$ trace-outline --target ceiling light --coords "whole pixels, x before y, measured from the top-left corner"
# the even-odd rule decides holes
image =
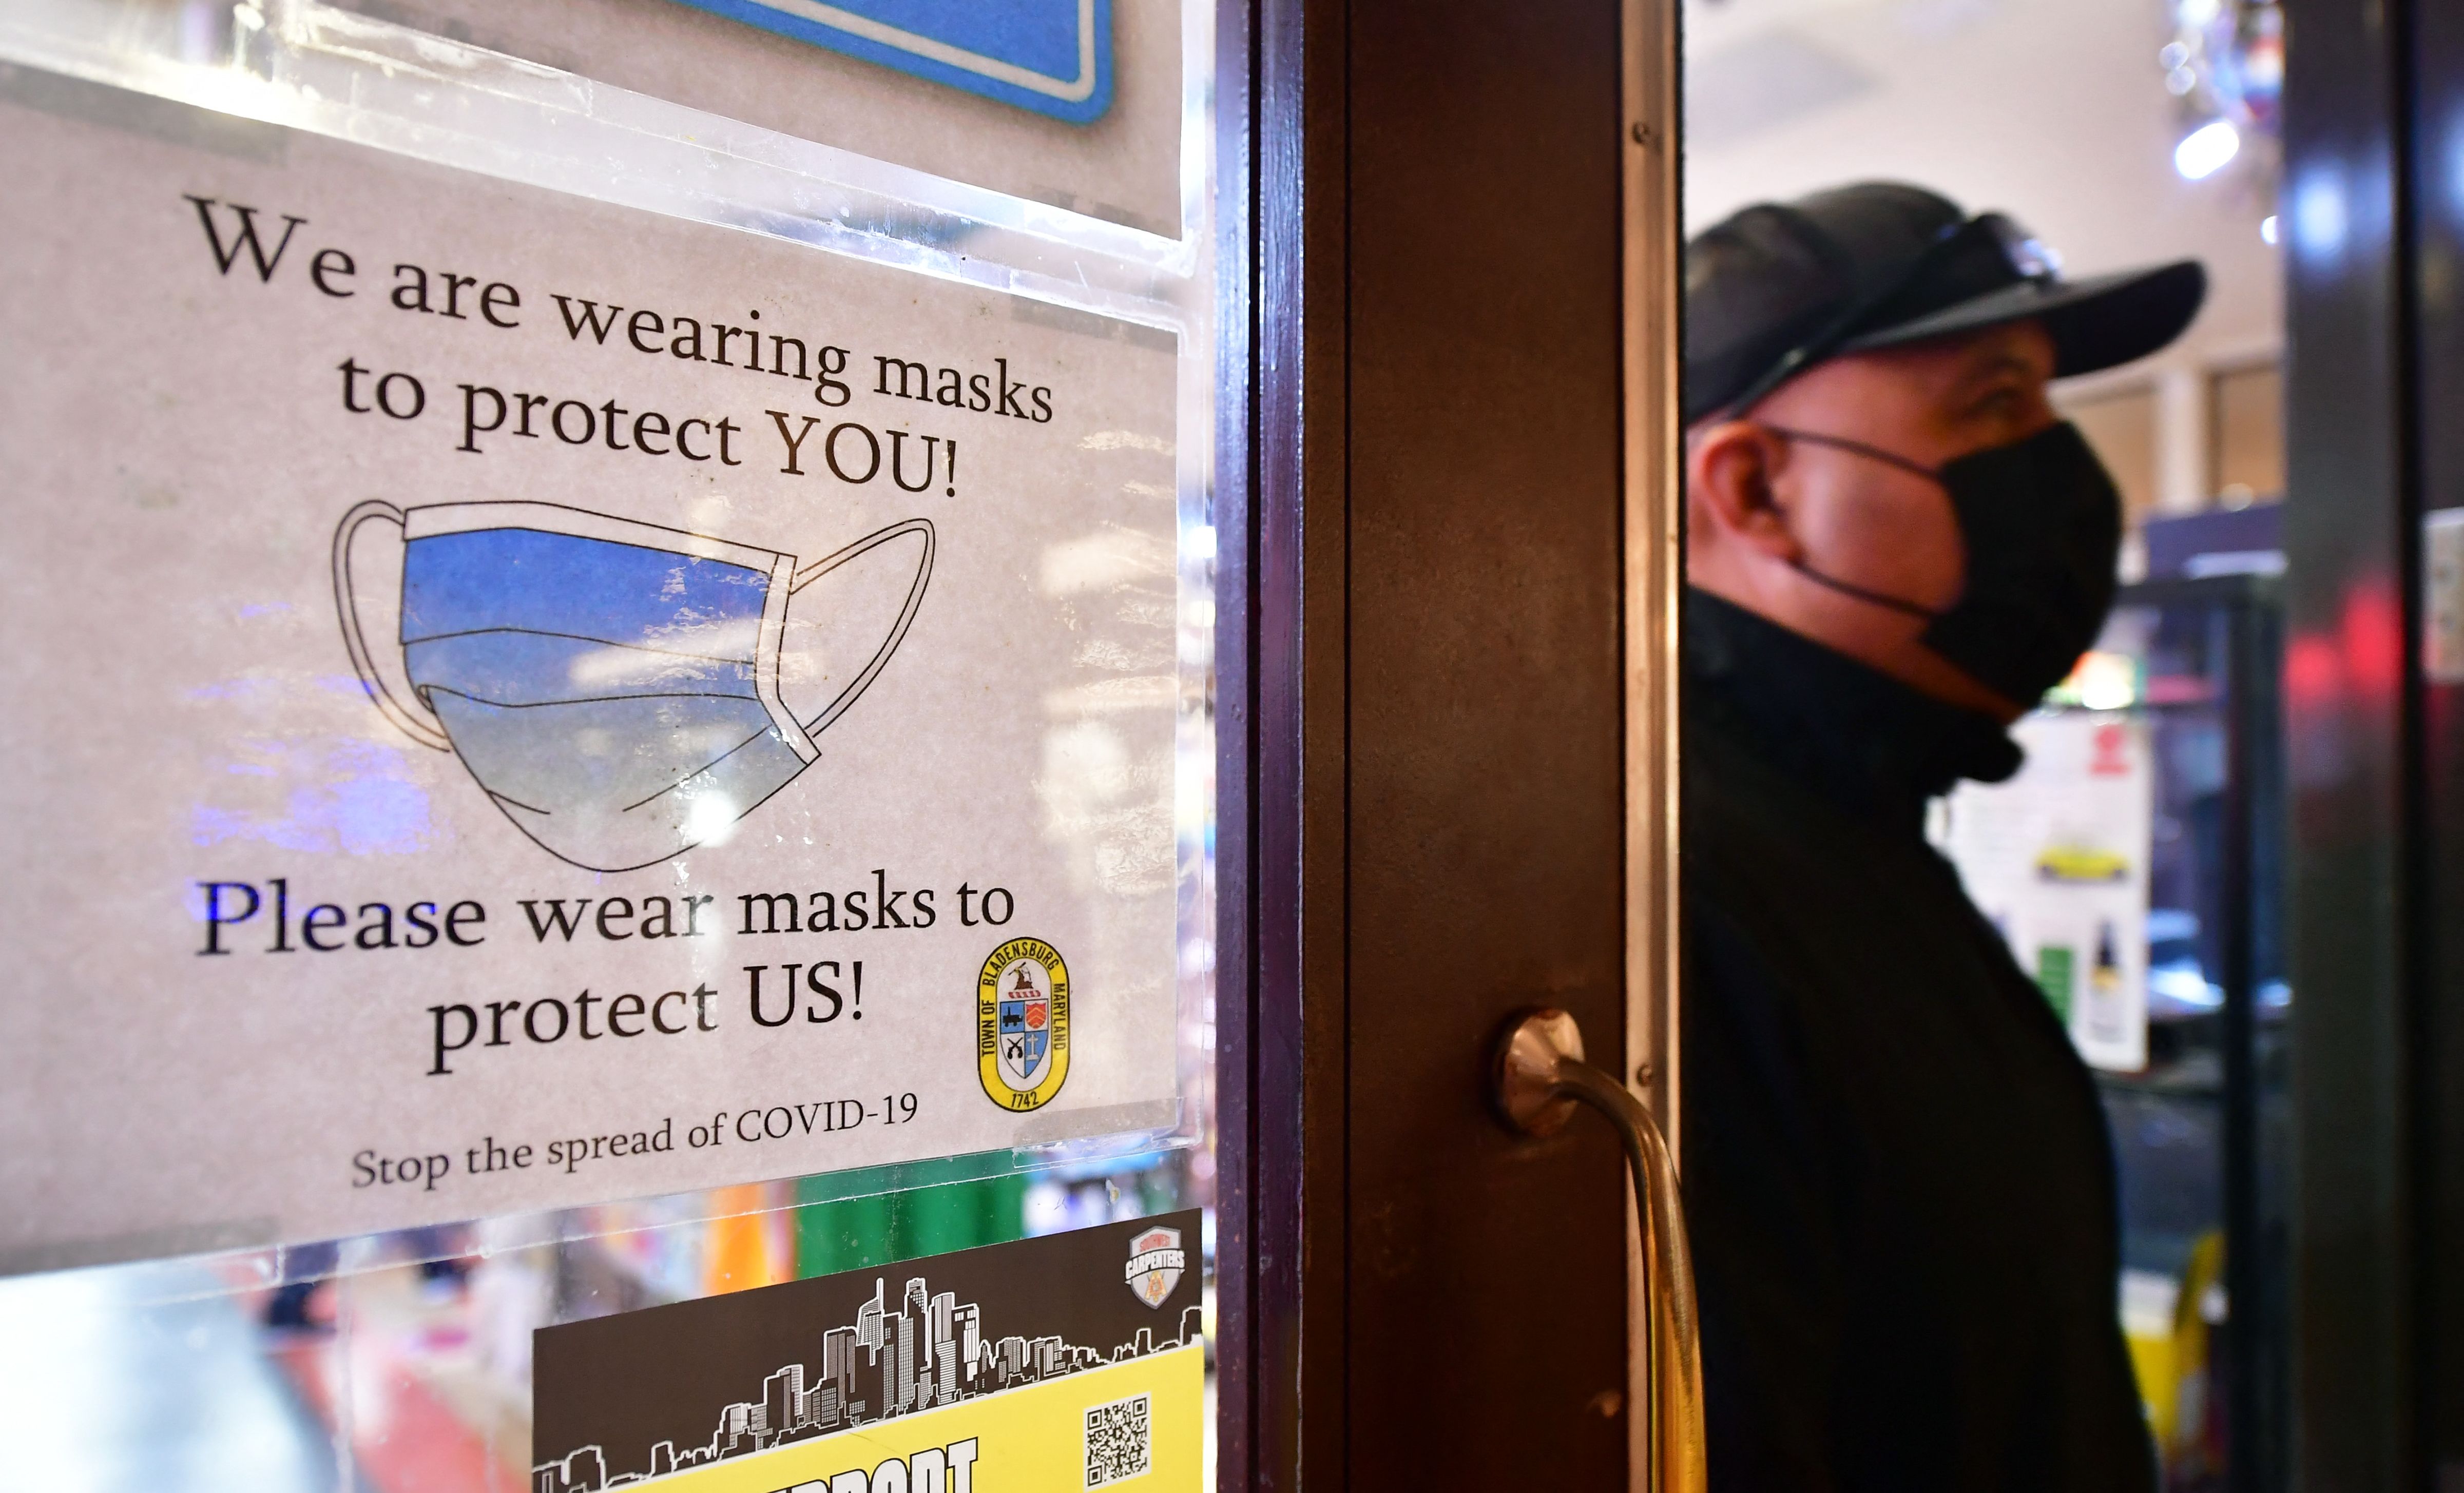
[[[2211,122],[2190,133],[2176,147],[2174,161],[2178,172],[2188,180],[2201,180],[2212,174],[2233,159],[2239,148],[2239,133],[2230,121],[2219,120]]]

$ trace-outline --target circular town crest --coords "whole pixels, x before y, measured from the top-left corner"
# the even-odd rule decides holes
[[[1064,959],[1052,946],[1037,938],[1020,937],[1000,945],[985,961],[979,975],[979,1072],[983,1088],[993,1103],[1019,1113],[1039,1109],[1057,1095],[1067,1076],[1069,1041],[1069,976]]]

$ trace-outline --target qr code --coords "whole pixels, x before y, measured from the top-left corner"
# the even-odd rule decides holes
[[[1086,1413],[1086,1488],[1108,1487],[1151,1471],[1150,1432],[1150,1395],[1143,1394],[1089,1408]]]

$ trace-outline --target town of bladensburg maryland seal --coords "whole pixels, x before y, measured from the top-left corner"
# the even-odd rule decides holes
[[[1066,963],[1054,947],[1038,938],[1019,937],[1000,945],[983,963],[979,979],[979,1080],[990,1100],[1007,1109],[1023,1112],[1042,1108],[1059,1092],[1068,1072],[1070,1029],[1069,977]]]

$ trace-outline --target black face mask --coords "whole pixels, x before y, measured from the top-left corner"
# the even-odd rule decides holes
[[[2114,597],[2123,512],[2119,490],[2077,428],[2062,422],[2024,440],[1960,457],[1936,472],[1885,450],[1836,437],[1767,426],[1780,436],[1849,451],[1923,475],[1947,491],[1966,551],[1965,585],[1957,603],[1943,612],[1872,591],[1798,563],[1799,572],[1836,591],[1928,621],[1922,642],[1980,683],[2015,703],[2031,705],[2068,673],[2100,632]]]

